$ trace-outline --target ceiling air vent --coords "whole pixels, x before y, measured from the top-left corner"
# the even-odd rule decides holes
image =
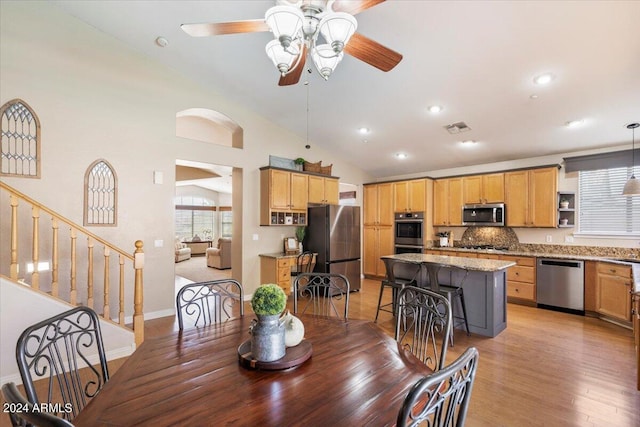
[[[465,124],[467,123],[462,122],[458,122],[445,126],[444,128],[451,134],[456,134],[464,132],[469,131],[472,129]]]

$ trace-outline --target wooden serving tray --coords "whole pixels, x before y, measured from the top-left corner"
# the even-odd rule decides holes
[[[261,370],[283,370],[299,366],[311,357],[312,353],[312,347],[310,342],[306,340],[301,341],[299,345],[287,348],[285,355],[280,359],[270,362],[264,362],[254,359],[251,352],[251,344],[250,340],[245,340],[238,348],[238,356],[240,365],[248,369]]]

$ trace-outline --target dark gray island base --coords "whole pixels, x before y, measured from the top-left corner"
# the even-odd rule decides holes
[[[389,258],[399,262],[418,264],[422,265],[422,273],[419,282],[420,286],[430,287],[430,283],[437,277],[437,282],[441,285],[462,286],[464,294],[469,332],[483,336],[494,337],[506,328],[507,315],[506,310],[506,269],[516,264],[514,262],[488,259],[479,259],[449,256],[417,254],[399,254],[386,256],[381,258]],[[457,298],[452,301],[454,317],[462,317],[461,303]],[[459,326],[464,329],[464,325]]]

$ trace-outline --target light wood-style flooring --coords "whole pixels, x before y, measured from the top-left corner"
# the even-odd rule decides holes
[[[494,338],[467,336],[463,330],[455,330],[455,346],[448,351],[447,361],[451,362],[470,345],[479,349],[480,359],[466,426],[564,426],[601,426],[634,427],[640,426],[640,393],[635,387],[634,343],[631,331],[598,319],[513,304],[508,304],[508,328]],[[379,281],[363,279],[362,290],[351,294],[349,317],[374,320],[379,290]],[[146,338],[177,327],[172,317],[145,322]],[[395,323],[390,313],[381,312],[378,325],[393,337]],[[390,292],[384,295],[383,300],[390,300]],[[247,314],[251,311],[247,303]]]

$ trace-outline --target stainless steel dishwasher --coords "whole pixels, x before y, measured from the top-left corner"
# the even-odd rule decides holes
[[[584,314],[584,262],[573,260],[559,259],[537,258],[536,280],[537,294],[537,305],[542,308],[548,308],[557,309],[578,314]]]

